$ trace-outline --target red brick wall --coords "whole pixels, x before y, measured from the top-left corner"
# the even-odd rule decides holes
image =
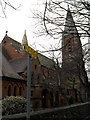
[[[45,77],[45,78],[49,80],[48,82],[52,83],[56,83],[57,81],[57,71],[54,69],[50,69],[44,66],[42,66],[42,70],[43,74]]]
[[[19,88],[21,87],[22,88],[21,95],[21,96],[26,97],[26,84],[25,80],[24,82],[19,80],[19,83],[18,80],[14,80],[12,77],[12,80],[8,78],[6,78],[2,80],[2,96],[3,98],[7,96],[8,96],[8,88],[9,84],[11,87],[11,96],[15,95],[14,94],[14,89],[15,85],[17,89],[16,92],[16,96],[19,96]]]
[[[68,44],[69,40],[71,43],[72,53],[74,50],[74,46],[75,48],[74,41],[74,40],[72,36],[71,35],[67,35],[66,37],[65,35],[64,42],[64,47],[62,49],[62,59],[66,59],[64,60],[68,59],[69,54],[69,50],[68,52],[69,49],[68,48]],[[64,61],[63,60],[63,62],[64,62]]]
[[[7,50],[10,55],[12,59],[18,59],[16,58],[20,57],[20,55],[18,51],[16,50],[12,44],[11,42],[10,44],[10,40],[9,42],[8,38],[4,38],[6,39],[3,39],[2,44]]]
[[[41,66],[38,60],[39,59],[35,60],[33,59],[31,62],[31,71],[32,83],[37,84],[42,83],[43,77]]]

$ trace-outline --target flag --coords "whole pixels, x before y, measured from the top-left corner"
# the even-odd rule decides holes
[[[25,51],[30,54],[33,59],[37,59],[37,52],[33,49],[27,45],[25,47]]]

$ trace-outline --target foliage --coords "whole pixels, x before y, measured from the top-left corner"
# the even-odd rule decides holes
[[[9,96],[11,97],[8,96],[2,100],[2,114],[4,115],[8,115],[13,114],[26,112],[26,105],[27,107],[26,103],[27,103],[25,98],[24,98],[20,96],[21,97],[17,96],[16,97],[14,96]]]

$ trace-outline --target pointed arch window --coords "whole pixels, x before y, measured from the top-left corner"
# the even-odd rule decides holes
[[[11,94],[11,85],[9,85],[8,88],[8,96],[12,95]]]
[[[38,75],[37,78],[37,82],[39,85],[40,81],[40,75]]]
[[[6,45],[6,41],[4,41],[4,45]]]
[[[72,48],[71,41],[69,41],[68,44],[68,52],[71,53],[72,52]]]
[[[37,69],[37,65],[35,65],[35,71]]]
[[[22,87],[19,87],[19,96],[23,95],[22,94]]]
[[[31,84],[35,83],[34,82],[34,72],[32,72],[31,77]]]
[[[18,95],[17,94],[17,87],[15,85],[14,90],[14,96]]]

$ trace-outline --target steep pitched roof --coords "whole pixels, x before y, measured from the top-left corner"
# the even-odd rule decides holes
[[[8,39],[13,46],[14,46],[17,51],[20,51],[21,45],[21,43],[13,39],[7,35],[3,38],[6,39]]]
[[[68,33],[75,34],[77,33],[78,35],[78,32],[76,28],[75,23],[73,19],[73,17],[69,7],[68,8],[66,17],[65,26],[64,33]]]
[[[26,33],[26,29],[25,32],[23,36],[22,43],[22,45],[28,45],[27,37]]]
[[[27,57],[25,58],[21,58],[11,61],[10,62],[10,63],[13,67],[16,73],[20,73],[24,72],[27,67]]]
[[[22,79],[14,70],[11,66],[7,59],[5,57],[2,53],[2,49],[0,45],[0,76],[2,77],[6,77],[18,79]]]
[[[38,57],[40,64],[46,67],[51,69],[55,69],[55,65],[56,65],[54,61],[43,55],[39,53],[38,52]]]
[[[10,63],[14,69],[16,73],[19,73],[24,72],[27,67],[27,60],[28,60],[26,56],[25,58],[21,58],[14,60],[10,61]],[[55,65],[56,65],[54,61],[39,53],[38,54],[38,58],[39,62],[41,65],[50,69],[55,69]]]
[[[11,58],[10,54],[9,53],[5,47],[3,45],[2,47],[2,53],[7,59],[8,60],[12,59]]]
[[[27,60],[26,59],[28,58],[20,58],[22,59],[18,59],[14,61],[12,61],[10,62],[14,68],[17,73],[19,72],[23,72],[23,70],[24,70],[26,66]],[[40,64],[51,69],[55,69],[55,62],[47,57],[39,53],[38,52],[38,57]],[[6,35],[5,37],[7,37],[7,38],[12,44],[16,49],[16,50],[20,51],[21,45],[22,44],[18,42]],[[24,64],[23,65],[23,63],[24,63]],[[18,66],[18,67],[17,68],[17,66]]]
[[[75,43],[77,44],[78,42],[80,46],[81,44],[80,37],[77,29],[74,21],[73,18],[72,14],[69,7],[68,8],[66,18],[64,31],[62,35],[63,39],[62,37],[63,40],[65,36],[69,36],[69,35],[73,36],[74,42]],[[64,46],[64,41],[62,41],[62,45]]]

